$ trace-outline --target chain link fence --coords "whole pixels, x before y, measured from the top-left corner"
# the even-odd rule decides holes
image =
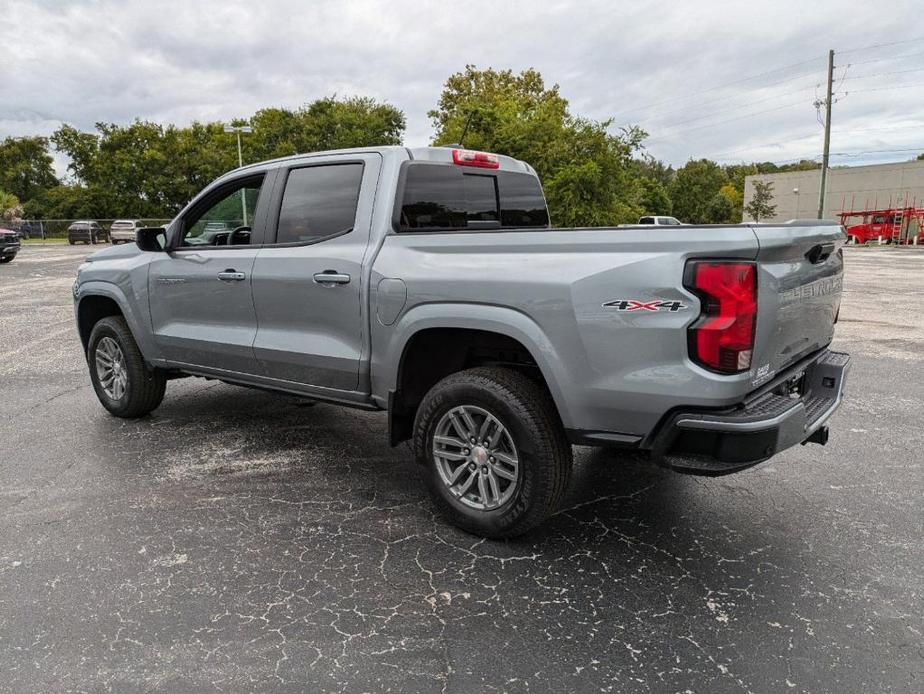
[[[99,225],[108,243],[111,226],[116,219],[88,219],[57,219],[0,221],[0,228],[8,229],[18,232],[23,240],[34,242],[58,243],[67,241],[69,227],[76,222],[94,222]],[[134,219],[141,227],[155,226],[162,226],[167,224],[172,220],[162,218],[152,219]]]

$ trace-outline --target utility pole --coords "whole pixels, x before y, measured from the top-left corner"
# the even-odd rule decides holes
[[[242,157],[241,133],[253,133],[252,126],[234,126],[226,125],[223,132],[230,133],[236,133],[237,141],[237,147],[239,163],[239,168],[243,166]],[[242,215],[243,226],[248,226],[246,204],[245,189],[241,189]]]
[[[832,93],[833,87],[834,57],[834,50],[830,49],[828,57],[827,86],[825,103],[825,119],[824,142],[823,157],[821,173],[819,201],[817,218],[822,219],[824,215],[827,171],[829,162],[831,125],[831,117],[833,101]]]

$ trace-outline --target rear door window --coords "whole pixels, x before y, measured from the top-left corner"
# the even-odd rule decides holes
[[[400,215],[399,230],[406,231],[480,230],[519,227],[548,227],[548,216],[538,179],[534,176],[514,172],[478,173],[465,172],[460,167],[429,164],[407,166]]]
[[[500,194],[501,214],[502,227],[549,227],[549,222],[548,212],[540,183],[536,176],[524,173],[501,171],[497,175]]]
[[[355,221],[363,169],[363,163],[322,165],[292,169],[288,174],[281,204],[276,239],[276,244],[295,243],[310,243],[337,236],[352,230]]]

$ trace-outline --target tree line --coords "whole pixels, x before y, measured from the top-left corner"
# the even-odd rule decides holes
[[[647,154],[643,144],[649,134],[637,127],[615,128],[612,120],[596,121],[573,114],[558,85],[547,86],[539,72],[529,69],[519,73],[469,66],[447,79],[435,108],[428,113],[435,130],[434,145],[462,142],[465,147],[505,154],[531,163],[543,182],[553,223],[557,226],[590,226],[632,223],[645,214],[673,215],[688,223],[740,223],[745,175],[819,168],[813,160],[780,167],[771,163],[722,165],[707,159],[691,160],[677,170]],[[30,219],[117,218],[171,218],[208,182],[237,166],[236,135],[225,132],[223,122],[194,123],[184,127],[138,120],[128,124],[98,123],[92,134],[64,124],[49,137],[7,138],[0,143],[0,214]],[[311,102],[298,109],[267,108],[230,123],[254,127],[242,140],[244,163],[307,152],[352,147],[401,144],[406,126],[405,115],[394,106],[365,97],[342,98],[330,97]],[[67,177],[59,181],[53,169],[52,148],[69,159]]]

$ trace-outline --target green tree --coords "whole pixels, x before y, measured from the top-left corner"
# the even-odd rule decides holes
[[[717,201],[716,197],[723,186],[729,182],[723,169],[713,161],[704,159],[690,161],[677,171],[669,189],[674,215],[684,222],[695,224],[720,223],[722,219],[716,219],[715,214],[724,214],[728,210],[721,201]]]
[[[750,201],[744,207],[744,211],[756,222],[774,215],[776,210],[776,205],[771,205],[773,198],[773,182],[765,182],[758,179],[754,181],[754,190]]]
[[[43,191],[23,205],[23,216],[27,219],[64,219],[95,218],[100,219],[113,218],[112,210],[116,208],[110,193],[97,187],[88,188],[81,185],[61,185]]]
[[[669,187],[675,175],[675,171],[672,166],[654,158],[650,154],[644,153],[639,157],[632,161],[637,177],[653,179],[666,189]]]
[[[611,121],[597,122],[571,115],[567,100],[560,95],[558,84],[547,88],[539,71],[529,69],[517,74],[509,70],[479,69],[469,64],[464,70],[448,77],[435,110],[428,112],[436,132],[434,144],[462,143],[465,147],[508,155],[526,161],[535,168],[543,183],[553,223],[558,226],[603,225],[632,221],[641,213],[641,185],[631,169],[633,152],[637,152],[646,133],[633,127],[614,134],[610,132]]]
[[[660,215],[670,215],[672,212],[672,203],[667,190],[663,184],[657,180],[645,177],[640,179],[641,193],[640,203],[643,210],[643,214]]]
[[[24,201],[33,197],[40,191],[59,184],[53,172],[53,160],[48,150],[48,139],[43,137],[7,137],[0,144],[0,190],[5,190]]]
[[[717,192],[711,199],[706,207],[709,223],[721,224],[734,222],[735,209],[733,203],[729,197],[721,192]]]
[[[22,218],[22,208],[19,200],[16,195],[0,190],[0,219],[7,221]]]
[[[78,186],[71,192],[58,191],[35,201],[29,210],[48,218],[51,210],[76,209],[102,209],[85,215],[108,218],[121,216],[164,217],[173,215],[191,198],[219,175],[238,166],[236,136],[225,132],[223,123],[195,123],[183,128],[138,120],[126,125],[97,123],[95,133],[84,133],[69,125],[60,127],[51,138],[55,147],[70,158],[69,170]],[[254,131],[242,139],[243,160],[247,163],[303,152],[352,147],[400,144],[405,125],[403,112],[368,98],[355,97],[347,99],[326,98],[312,102],[295,111],[276,108],[260,110],[248,120],[236,119],[233,124],[252,123]]]

